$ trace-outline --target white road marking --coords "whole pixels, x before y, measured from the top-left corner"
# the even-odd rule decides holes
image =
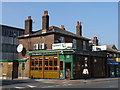
[[[54,87],[56,86],[45,86],[43,87],[40,88],[47,88]]]
[[[63,86],[69,85],[67,84],[63,84]]]
[[[68,82],[64,82],[62,83],[66,83]]]
[[[56,85],[56,87],[59,86],[61,85]]]
[[[46,86],[49,87],[55,87],[53,86]]]
[[[27,85],[28,87],[33,88],[37,86]]]
[[[20,89],[24,89],[26,87],[14,87]]]
[[[71,85],[73,84],[69,84],[67,85]]]

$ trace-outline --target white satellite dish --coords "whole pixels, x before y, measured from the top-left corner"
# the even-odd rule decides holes
[[[19,44],[17,48],[17,52],[22,52],[23,48],[23,45],[21,44]]]

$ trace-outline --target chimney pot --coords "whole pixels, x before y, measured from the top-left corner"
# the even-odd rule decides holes
[[[95,39],[97,39],[97,37],[92,38]]]
[[[48,15],[48,11],[44,11],[44,15]]]
[[[64,28],[64,25],[61,25],[61,28]]]
[[[28,20],[32,19],[31,18],[31,16],[28,16]]]
[[[93,37],[93,45],[98,46],[98,41],[97,37]]]
[[[77,26],[81,25],[81,22],[77,21]]]
[[[64,25],[61,25],[61,29],[65,30],[65,29]]]

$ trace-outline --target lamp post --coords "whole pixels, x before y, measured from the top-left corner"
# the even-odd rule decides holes
[[[13,33],[13,37],[12,35],[13,39],[13,61],[12,74],[12,81],[14,77],[14,63],[15,57],[14,59],[15,54],[14,56],[15,49],[14,48],[15,44],[14,46],[14,40],[16,36],[16,33]]]

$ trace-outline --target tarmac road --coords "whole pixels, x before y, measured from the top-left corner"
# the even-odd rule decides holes
[[[10,90],[12,90],[9,88],[19,89],[25,89],[30,88],[28,89],[43,88],[118,88],[118,79],[116,78],[110,79],[110,78],[108,79],[98,79],[82,80],[61,80],[45,79],[33,79],[17,80],[3,80],[3,83],[2,88],[8,88]]]

